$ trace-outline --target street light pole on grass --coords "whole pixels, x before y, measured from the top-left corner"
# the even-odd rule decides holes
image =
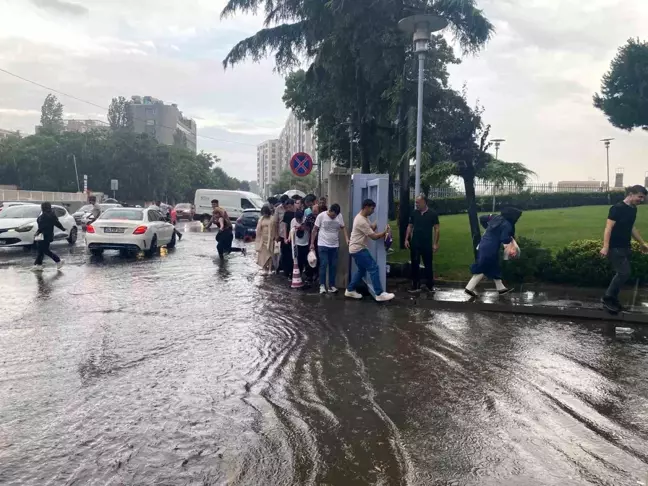
[[[445,28],[449,24],[446,20],[438,16],[424,14],[426,15],[416,15],[405,18],[400,21],[398,25],[400,30],[413,35],[414,47],[414,52],[418,54],[419,67],[418,78],[418,98],[417,121],[416,163],[415,194],[417,198],[420,195],[421,187],[421,160],[422,140],[423,118],[423,93],[424,83],[425,61],[426,54],[429,48],[429,44],[432,32],[436,32]]]
[[[609,167],[610,163],[609,151],[611,142],[615,139],[613,138],[608,138],[600,140],[604,143],[606,150],[606,158],[607,162],[606,169],[607,187],[608,197],[608,203],[609,205],[611,201],[610,194],[610,171]]]
[[[499,150],[502,143],[506,141],[505,139],[493,139],[492,141],[495,145],[495,152],[496,150],[495,160],[499,160]],[[493,213],[495,212],[496,208],[496,185],[497,184],[493,183],[492,195],[493,197],[492,209]]]

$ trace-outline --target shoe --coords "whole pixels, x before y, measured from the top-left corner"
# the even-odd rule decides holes
[[[498,290],[499,295],[505,295],[512,292],[514,290],[511,288],[504,288],[506,289]]]
[[[422,284],[422,289],[424,292],[433,293],[435,292],[434,286],[431,287],[424,284],[423,286]]]
[[[43,265],[34,265],[32,269],[32,271],[37,272],[42,272],[43,270]]]
[[[411,294],[419,294],[421,293],[421,289],[417,287],[413,287],[407,291]]]
[[[182,233],[179,232],[177,233],[178,241],[182,241],[181,240],[183,236]]]
[[[329,288],[328,292],[332,294],[334,294],[338,293],[338,289],[335,287],[333,286]]]
[[[395,298],[395,294],[391,293],[384,292],[379,295],[374,299],[378,302],[385,302],[390,301]]]
[[[56,264],[57,270],[61,270],[65,263],[64,260],[61,260]]]
[[[615,300],[615,299],[607,297],[603,297],[601,300],[603,307],[611,313],[613,314],[617,314],[622,311],[620,304],[618,304]]]
[[[359,300],[363,298],[363,296],[359,293],[355,291],[351,291],[347,290],[345,292],[345,297],[346,297]]]
[[[242,250],[242,252],[241,252],[243,256],[247,256],[247,248],[243,247]]]
[[[474,298],[478,297],[478,295],[475,291],[465,288],[464,291],[465,293]]]
[[[326,287],[324,285],[320,285],[320,288],[319,293],[322,294],[326,294],[327,292]]]

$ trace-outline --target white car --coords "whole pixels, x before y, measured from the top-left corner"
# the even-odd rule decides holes
[[[0,212],[0,247],[23,247],[26,251],[33,247],[35,240],[35,234],[37,230],[37,219],[41,213],[41,209],[40,205],[34,204],[21,204],[8,207]],[[66,240],[71,246],[75,243],[77,239],[78,232],[74,218],[70,215],[64,207],[53,204],[52,209],[65,229],[65,233],[58,228],[54,228],[54,241]]]
[[[87,247],[93,255],[99,256],[106,250],[118,250],[123,254],[133,253],[143,251],[148,255],[152,255],[161,247],[174,248],[176,243],[176,235],[174,226],[163,218],[160,212],[154,209],[130,208],[113,208],[104,211],[95,222],[87,226],[85,239]]]

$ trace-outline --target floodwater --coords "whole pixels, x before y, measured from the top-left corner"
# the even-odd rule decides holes
[[[153,259],[122,259],[113,254],[94,261],[82,246],[54,248],[68,261],[63,273],[48,269],[41,277],[30,272],[31,257],[18,250],[0,251],[0,484],[41,485],[521,485],[648,485],[648,346],[640,342],[607,338],[586,324],[526,317],[424,311],[394,303],[383,305],[289,290],[287,280],[258,276],[253,255],[232,254],[224,264],[216,259],[213,235],[188,231],[176,249]]]

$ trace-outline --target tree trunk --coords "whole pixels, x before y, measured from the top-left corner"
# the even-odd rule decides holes
[[[367,174],[371,173],[371,166],[370,161],[371,155],[371,143],[370,130],[369,125],[365,122],[361,122],[360,125],[359,146],[361,163],[361,174]]]
[[[475,258],[477,257],[477,247],[479,244],[481,237],[477,211],[474,174],[470,171],[463,175],[466,199],[468,208],[468,215],[471,233],[472,247]]]

